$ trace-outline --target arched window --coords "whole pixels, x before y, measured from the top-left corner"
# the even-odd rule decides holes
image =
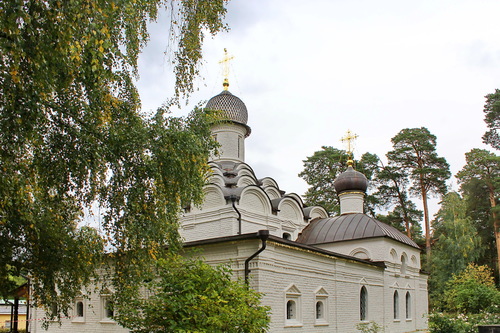
[[[296,317],[296,305],[295,301],[291,300],[288,300],[286,304],[286,317],[288,320],[295,319]]]
[[[286,232],[284,232],[283,235],[283,239],[290,240],[291,240],[291,234]]]
[[[82,301],[77,301],[76,306],[76,316],[79,317],[83,317],[84,315],[84,305]]]
[[[393,315],[395,320],[398,319],[399,319],[399,296],[398,291],[395,291],[393,297]]]
[[[366,289],[364,285],[361,289],[360,294],[360,319],[361,321],[365,321],[367,319],[368,307],[368,297]]]
[[[322,301],[317,301],[316,304],[316,319],[320,319],[324,318],[324,305]]]
[[[114,314],[113,306],[113,302],[111,300],[107,299],[106,299],[104,303],[105,318],[113,318]]]
[[[404,253],[401,257],[401,274],[406,274],[407,263],[406,256]]]
[[[406,295],[405,304],[406,302],[406,319],[410,319],[411,317],[411,296],[409,292],[407,292]]]

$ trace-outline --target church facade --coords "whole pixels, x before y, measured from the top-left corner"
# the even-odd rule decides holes
[[[211,157],[210,165],[212,171],[209,183],[205,188],[205,199],[201,207],[186,207],[181,220],[181,233],[187,248],[196,247],[208,263],[230,265],[236,278],[246,279],[251,287],[264,294],[262,303],[271,307],[271,321],[270,332],[358,332],[356,324],[372,321],[385,328],[385,332],[413,332],[427,329],[427,275],[421,271],[419,247],[409,238],[394,228],[363,214],[363,200],[368,183],[365,177],[350,166],[334,183],[341,201],[341,215],[332,217],[321,207],[305,207],[300,195],[284,192],[272,178],[258,178],[250,166],[245,163],[245,139],[251,133],[246,106],[240,99],[228,92],[226,82],[224,91],[208,101],[207,108],[221,112],[224,120],[213,127],[213,136],[220,143],[219,155]],[[68,332],[127,332],[113,321],[105,306],[110,295],[93,295],[89,298],[76,298],[73,316],[49,327],[49,331]],[[42,311],[34,310],[32,332],[42,332],[38,319],[44,316]]]

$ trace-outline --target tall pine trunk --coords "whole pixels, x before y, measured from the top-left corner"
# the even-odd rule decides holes
[[[499,276],[500,274],[500,234],[498,216],[496,210],[496,205],[495,194],[493,185],[490,183],[488,184],[489,192],[489,197],[492,215],[493,223],[493,227],[496,245],[497,253],[497,269],[499,272]]]
[[[423,205],[424,215],[425,230],[425,234],[426,248],[425,248],[427,260],[427,269],[430,267],[431,249],[430,225],[427,198],[427,191],[424,184],[424,181],[421,176],[420,181],[421,193]]]

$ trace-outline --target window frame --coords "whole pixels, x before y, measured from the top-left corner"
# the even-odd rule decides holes
[[[412,297],[410,291],[407,291],[405,297],[405,316],[406,320],[411,321],[412,319]]]
[[[109,306],[110,302],[112,305],[113,301],[112,297],[113,296],[105,294],[107,295],[101,295],[101,299],[100,304],[101,309],[100,314],[101,312],[101,318],[100,323],[107,323],[105,324],[112,323],[116,323],[114,319],[113,318],[114,314],[114,310],[110,310],[108,306]],[[109,311],[111,311],[111,317],[110,315],[109,317],[110,313]]]
[[[85,322],[86,313],[85,308],[85,301],[83,297],[78,297],[74,299],[73,315],[72,322]],[[80,316],[79,309],[79,304],[81,304],[81,314]]]
[[[394,321],[399,321],[400,319],[400,309],[399,294],[397,290],[395,290],[393,294],[393,317]]]
[[[328,299],[329,295],[323,287],[316,288],[315,295],[314,312],[315,326],[325,326],[329,325],[329,306]],[[321,304],[321,310],[322,312],[320,317],[318,317],[318,304]]]
[[[300,291],[296,286],[292,284],[286,289],[285,294],[284,307],[284,311],[285,327],[303,327],[302,320],[302,312],[301,305],[302,307],[301,301],[302,295]],[[291,318],[289,315],[289,304],[294,305],[295,314]]]
[[[368,293],[367,288],[363,285],[360,290],[359,295],[359,309],[360,321],[368,321]]]

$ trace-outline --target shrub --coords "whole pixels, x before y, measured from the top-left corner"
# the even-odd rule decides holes
[[[368,322],[360,323],[356,325],[356,329],[360,330],[360,332],[365,333],[377,333],[384,332],[384,328],[373,321]]]

